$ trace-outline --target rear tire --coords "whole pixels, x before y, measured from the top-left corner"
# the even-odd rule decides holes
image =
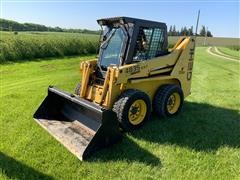
[[[134,89],[129,89],[122,93],[119,98],[114,104],[113,107],[113,111],[117,114],[118,120],[120,123],[120,125],[123,129],[124,130],[128,132],[138,128],[147,120],[150,118],[151,110],[151,102],[148,96],[148,95],[141,91]]]
[[[75,94],[79,96],[80,95],[81,85],[82,84],[78,83],[75,88]]]
[[[169,85],[164,85],[159,88],[154,98],[153,103],[153,108],[156,114],[160,117],[169,117],[179,113],[180,109],[181,110],[184,98],[182,90],[179,86],[175,85],[167,84]]]

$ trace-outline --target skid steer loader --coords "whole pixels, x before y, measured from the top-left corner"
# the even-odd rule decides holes
[[[138,128],[146,121],[150,118],[151,112],[155,112],[160,117],[168,117],[177,114],[180,110],[184,100],[190,93],[195,44],[195,37],[186,37],[180,38],[173,48],[168,50],[167,28],[165,23],[151,21],[125,17],[116,17],[96,20],[101,27],[105,27],[101,34],[99,56],[97,60],[91,60],[80,63],[81,81],[76,87],[74,94],[68,93],[49,85],[47,96],[34,115],[34,119],[53,136],[81,160],[86,159],[90,154],[98,149],[117,142],[121,137],[121,130],[128,131]]]

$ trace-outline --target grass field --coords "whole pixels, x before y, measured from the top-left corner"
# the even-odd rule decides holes
[[[240,51],[238,51],[231,49],[227,47],[218,47],[219,51],[231,57],[233,57],[239,59],[240,59]]]
[[[166,120],[161,120],[154,116],[143,128],[130,134],[125,134],[122,142],[98,152],[86,162],[80,161],[33,121],[32,115],[46,95],[48,85],[53,84],[72,93],[75,85],[79,80],[79,61],[94,58],[94,56],[75,58],[37,60],[29,62],[13,63],[1,65],[0,124],[0,179],[111,179],[115,178],[130,179],[240,179],[240,117],[239,113],[240,105],[239,63],[216,58],[206,53],[206,48],[197,48],[196,52],[191,96],[187,98],[180,114],[173,118]]]

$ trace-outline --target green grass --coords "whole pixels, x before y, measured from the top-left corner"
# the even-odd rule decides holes
[[[218,47],[219,51],[220,51],[225,54],[233,57],[236,58],[240,59],[240,51],[238,50],[239,51],[226,47]]]
[[[191,96],[186,99],[182,111],[178,116],[162,121],[155,116],[141,129],[130,134],[125,134],[122,142],[103,150],[99,151],[86,162],[81,162],[38,125],[34,122],[32,115],[46,95],[48,85],[53,84],[72,93],[75,85],[79,80],[79,61],[94,58],[93,56],[87,57],[37,61],[1,65],[1,86],[0,113],[1,117],[0,124],[0,179],[53,179],[161,179],[240,179],[240,121],[239,110],[240,106],[239,63],[220,59],[206,53],[206,48],[197,48],[195,61]]]

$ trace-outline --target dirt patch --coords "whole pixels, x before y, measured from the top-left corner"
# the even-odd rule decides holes
[[[0,74],[4,75],[5,74],[12,74],[17,71],[15,70],[17,69],[13,69],[9,70],[4,70],[0,71]]]
[[[56,69],[56,66],[52,64],[44,64],[46,65],[42,65],[39,67],[46,69]]]

